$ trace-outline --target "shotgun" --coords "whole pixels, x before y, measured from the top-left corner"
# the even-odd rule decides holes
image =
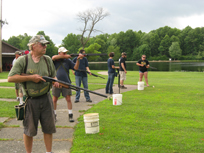
[[[78,71],[85,72],[89,74],[91,73],[93,76],[98,77],[105,79],[104,77],[94,74],[91,72],[85,71],[87,70],[83,70],[82,70],[79,69],[74,71]]]
[[[89,54],[83,54],[81,55],[88,56],[107,56],[107,53],[97,54],[91,53]],[[71,56],[78,56],[80,54],[74,53],[72,54],[68,54]]]
[[[94,94],[107,98],[107,96],[93,91],[83,88],[72,85],[69,83],[59,80],[54,79],[50,77],[44,76],[41,77],[45,80],[47,81],[45,82],[51,82],[53,84],[56,82],[58,82],[60,85],[61,86],[65,88],[68,88],[76,90],[80,90],[80,89]]]

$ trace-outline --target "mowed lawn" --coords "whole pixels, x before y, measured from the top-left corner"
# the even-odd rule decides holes
[[[204,116],[204,90],[203,83],[204,73],[200,72],[149,72],[149,82],[150,86],[141,91],[136,90],[124,93],[123,94],[122,105],[118,106],[114,106],[112,100],[105,100],[94,106],[85,113],[99,113],[99,123],[100,131],[96,134],[86,134],[85,131],[83,116],[79,117],[79,124],[76,125],[74,134],[73,145],[71,149],[71,153],[145,153],[149,152],[158,153],[199,153],[204,152],[204,122],[203,124]],[[133,84],[137,83],[139,77],[138,72],[128,72],[125,84]]]
[[[79,119],[79,123],[75,126],[75,130],[73,140],[73,145],[71,149],[71,153],[144,153],[148,152],[159,153],[199,153],[204,152],[204,123],[203,125],[204,107],[203,103],[204,97],[203,83],[204,73],[200,72],[152,72],[150,71],[148,76],[150,86],[141,91],[135,90],[129,92],[123,93],[122,105],[114,106],[112,100],[107,99],[95,105],[84,113],[99,113],[99,125],[100,129],[99,133],[93,134],[86,134],[82,115]],[[96,87],[100,88],[104,88],[105,84],[107,80],[107,76],[103,79],[90,76],[89,81],[91,90],[95,90]],[[137,84],[139,77],[139,73],[134,71],[128,71],[127,75],[127,79],[123,84]],[[13,104],[11,103],[10,109],[13,111]],[[72,79],[74,83],[74,76],[71,75]],[[97,74],[98,71],[91,71]],[[117,77],[114,83],[117,84]]]

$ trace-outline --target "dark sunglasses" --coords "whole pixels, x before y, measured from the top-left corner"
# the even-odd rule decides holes
[[[46,44],[42,44],[41,42],[41,44],[43,47],[48,45]]]
[[[143,57],[141,58],[145,58],[147,57]]]

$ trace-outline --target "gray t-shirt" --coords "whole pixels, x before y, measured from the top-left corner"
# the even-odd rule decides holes
[[[48,68],[44,58],[43,59],[43,55],[38,63],[36,63],[34,62],[31,56],[31,54],[28,54],[28,62],[26,74],[29,75],[37,74],[41,76],[48,76],[52,77],[52,78],[56,76],[56,73],[54,65],[51,58],[49,56],[45,55],[44,56],[46,57],[50,72],[48,72]],[[26,84],[29,95],[29,96],[34,97],[40,96],[48,92],[50,88],[51,87],[49,82],[44,82],[36,83],[31,81],[27,81]],[[25,65],[26,65],[26,61],[25,59],[26,55],[22,56],[21,56],[16,60],[14,65],[9,73],[8,77],[9,76],[13,76],[13,75],[17,74],[21,75],[21,73],[24,73]],[[23,90],[25,90],[24,82],[23,84],[22,82]],[[27,93],[26,94],[28,97]]]

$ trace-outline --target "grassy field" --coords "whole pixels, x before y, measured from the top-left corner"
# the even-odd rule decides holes
[[[203,73],[195,72],[149,72],[149,81],[150,87],[146,87],[143,91],[134,90],[129,92],[123,93],[123,103],[119,106],[113,106],[112,100],[105,100],[94,106],[85,113],[92,113],[96,112],[99,113],[99,119],[100,132],[96,134],[86,134],[82,115],[79,119],[79,124],[76,125],[74,135],[73,146],[70,151],[73,153],[116,153],[135,153],[133,152],[142,153],[150,152],[159,153],[181,153],[199,153],[204,152],[204,126],[203,122],[204,110],[203,100],[204,98],[202,82],[203,78]],[[124,84],[129,84],[136,83],[138,75],[137,72],[128,72],[127,79]]]
[[[204,106],[203,101],[204,97],[202,81],[204,73],[200,72],[149,72],[149,82],[150,86],[141,91],[135,90],[129,92],[123,93],[122,105],[114,106],[112,100],[107,99],[95,105],[84,113],[99,113],[99,121],[100,131],[96,134],[86,134],[82,115],[79,119],[79,123],[75,127],[73,143],[71,150],[72,153],[136,153],[144,153],[148,152],[155,153],[199,153],[204,152],[204,126],[203,122],[204,110]],[[137,84],[139,77],[139,72],[128,71],[127,75],[127,79],[123,84]],[[105,80],[90,76],[89,79],[89,85],[92,90],[100,86],[93,83],[105,84],[107,80],[107,75]],[[9,108],[13,110],[13,105],[11,102]],[[74,76],[72,76],[72,80],[74,83]],[[117,84],[117,77],[114,83]],[[99,85],[104,88],[106,85]],[[97,71],[93,71],[93,73],[97,73]],[[0,112],[4,112],[1,109]]]

